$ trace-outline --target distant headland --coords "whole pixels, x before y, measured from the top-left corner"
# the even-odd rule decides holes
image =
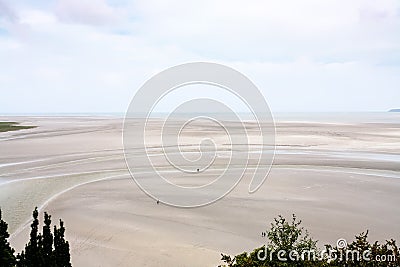
[[[400,109],[392,109],[390,110],[388,111],[390,112],[400,112]]]

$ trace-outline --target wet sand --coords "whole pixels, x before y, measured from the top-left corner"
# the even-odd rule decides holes
[[[400,221],[400,122],[328,122],[277,121],[276,157],[269,176],[263,186],[254,194],[248,194],[249,175],[245,175],[237,187],[223,199],[211,205],[194,209],[180,209],[156,203],[139,189],[130,176],[124,160],[122,141],[122,119],[109,117],[0,117],[0,121],[16,121],[24,125],[37,125],[37,128],[4,133],[0,133],[0,203],[6,220],[12,233],[11,242],[19,251],[29,238],[29,220],[32,209],[36,206],[51,213],[54,222],[61,218],[66,222],[66,235],[71,245],[72,261],[74,266],[216,266],[220,263],[220,253],[238,253],[260,246],[265,240],[260,235],[278,214],[289,216],[295,213],[321,245],[326,242],[335,243],[338,238],[352,239],[354,235],[369,228],[371,240],[400,239],[398,228]],[[152,145],[153,156],[160,164],[160,170],[170,174],[171,178],[189,184],[207,181],[222,169],[227,155],[223,151],[215,166],[201,174],[195,179],[188,176],[178,179],[167,166],[163,166],[161,147],[155,141]],[[198,135],[211,134],[208,128],[200,126],[187,139],[185,151],[195,151],[196,145],[190,143]],[[261,153],[255,143],[251,148],[253,154]],[[143,176],[151,175],[150,170],[142,169]],[[223,142],[217,133],[211,132]],[[143,156],[138,153],[137,160]]]

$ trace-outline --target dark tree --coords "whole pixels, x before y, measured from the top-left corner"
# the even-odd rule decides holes
[[[14,250],[9,244],[8,240],[9,236],[7,223],[2,220],[1,208],[0,211],[0,267],[71,267],[70,259],[69,244],[65,239],[65,229],[63,221],[60,219],[60,227],[54,226],[54,236],[51,230],[51,216],[45,211],[44,216],[43,232],[39,234],[39,224],[38,215],[39,213],[36,206],[33,212],[33,220],[31,224],[30,241],[25,245],[25,249],[15,257],[14,254]]]
[[[29,243],[25,246],[25,257],[24,259],[26,266],[44,266],[43,264],[42,249],[41,247],[42,243],[42,237],[38,232],[39,221],[38,218],[38,213],[37,206],[33,212],[33,221],[31,225],[31,230]]]
[[[27,267],[25,256],[25,252],[23,250],[20,254],[19,252],[16,258],[17,261],[16,264],[17,267]]]
[[[60,218],[60,226],[58,229],[55,225],[54,228],[54,254],[56,266],[61,267],[71,267],[70,258],[69,245],[68,241],[65,240],[64,236],[65,230],[63,221]]]
[[[51,216],[46,213],[45,211],[44,216],[43,236],[42,243],[42,248],[44,263],[45,266],[54,266],[55,264],[53,254],[53,235],[51,232]]]
[[[9,236],[10,236],[8,232],[8,225],[2,218],[1,208],[0,211],[0,266],[8,267],[9,266],[15,266],[15,262],[16,260],[14,254],[14,250],[10,245],[8,241]]]

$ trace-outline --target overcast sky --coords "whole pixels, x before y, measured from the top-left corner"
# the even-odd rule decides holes
[[[32,1],[10,0],[0,0],[0,113],[96,112],[124,112],[135,92],[145,81],[158,72],[173,65],[194,61],[209,61],[228,65],[247,75],[263,92],[273,112],[322,111],[385,111],[391,108],[400,108],[400,0],[365,0],[339,1],[327,0],[227,1],[204,0],[200,1],[106,0],[61,0],[57,1],[37,0]]]

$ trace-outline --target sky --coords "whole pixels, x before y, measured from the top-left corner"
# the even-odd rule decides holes
[[[166,68],[187,62],[208,61],[227,65],[247,75],[261,90],[273,112],[336,112],[383,111],[393,108],[400,108],[400,0],[345,0],[280,0],[240,1],[224,0],[180,1],[130,0],[64,0],[46,1],[0,0],[0,114],[15,113],[92,113],[125,112],[135,93],[145,81]]]

